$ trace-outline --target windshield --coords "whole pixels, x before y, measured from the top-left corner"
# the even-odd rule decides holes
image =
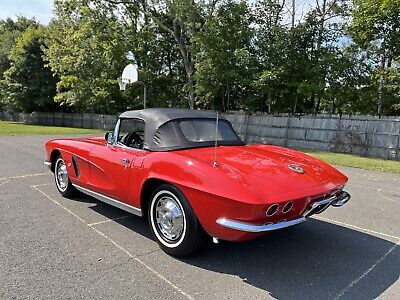
[[[185,138],[190,142],[200,143],[203,142],[210,142],[215,141],[216,127],[216,120],[212,119],[191,119],[189,120],[184,120],[179,122],[179,126]],[[230,125],[225,120],[221,119],[218,123],[218,141],[227,142],[242,142]]]

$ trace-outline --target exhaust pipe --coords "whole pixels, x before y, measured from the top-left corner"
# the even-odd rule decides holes
[[[335,207],[340,207],[347,203],[350,199],[351,197],[349,193],[344,191],[341,191],[337,197],[338,198],[333,201],[332,201],[331,205]]]
[[[309,217],[314,214],[318,214],[323,212],[324,211],[331,205],[335,207],[340,207],[342,206],[350,200],[350,194],[344,191],[341,191],[341,192],[335,195],[328,198],[326,198],[314,203],[309,207],[306,210],[303,214],[304,217]]]

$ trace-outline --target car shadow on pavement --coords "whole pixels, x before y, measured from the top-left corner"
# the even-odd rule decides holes
[[[315,219],[311,219],[302,224],[274,232],[250,241],[238,243],[223,241],[219,244],[208,243],[196,254],[188,258],[180,259],[183,263],[214,272],[238,276],[244,283],[263,290],[271,296],[277,299],[333,299],[339,295],[344,299],[375,299],[384,292],[398,280],[400,275],[400,246],[395,247],[396,243],[362,232]],[[149,239],[154,240],[147,222],[144,218],[134,217],[115,221],[117,223]],[[98,203],[90,208],[108,218],[113,219],[126,214],[125,212],[96,200],[90,197],[84,196],[85,200],[80,197],[75,200]]]
[[[304,224],[275,232],[260,238],[242,243],[223,242],[199,253],[194,257],[182,260],[186,263],[215,272],[239,276],[246,283],[266,291],[271,296],[277,299],[332,299],[340,295],[345,299],[374,299],[380,295],[399,279],[400,271],[400,247],[395,247],[395,243],[351,229],[322,221],[311,219]],[[385,257],[391,248],[393,250]]]
[[[89,207],[93,211],[102,215],[108,219],[109,219],[147,238],[155,241],[149,228],[148,223],[146,218],[142,218],[110,205],[100,201],[90,196],[86,195],[79,195],[72,200],[76,201],[97,204]],[[128,218],[123,218],[127,216],[131,216]]]

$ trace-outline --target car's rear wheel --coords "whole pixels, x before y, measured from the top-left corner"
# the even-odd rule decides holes
[[[206,234],[200,224],[194,212],[185,196],[174,186],[167,184],[163,184],[156,188],[151,197],[148,213],[150,226],[157,241],[162,250],[171,255],[181,257],[191,254],[200,248]]]
[[[75,194],[76,190],[73,186],[69,178],[66,166],[64,161],[61,155],[60,155],[55,159],[54,175],[56,186],[61,195],[68,198],[73,196]]]

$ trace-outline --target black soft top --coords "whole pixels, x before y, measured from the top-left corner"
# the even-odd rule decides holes
[[[192,142],[186,139],[179,127],[179,122],[183,120],[192,119],[216,119],[216,113],[211,111],[171,108],[150,108],[141,110],[127,111],[123,113],[118,117],[121,119],[131,118],[143,120],[145,124],[144,137],[144,149],[152,151],[167,151],[181,149],[201,147],[213,146],[215,142]],[[237,138],[235,141],[218,141],[219,145],[229,144],[230,145],[243,145],[243,143],[244,144],[236,134]],[[223,116],[219,115],[219,120],[228,124],[232,129],[234,131],[230,122],[226,120]]]

